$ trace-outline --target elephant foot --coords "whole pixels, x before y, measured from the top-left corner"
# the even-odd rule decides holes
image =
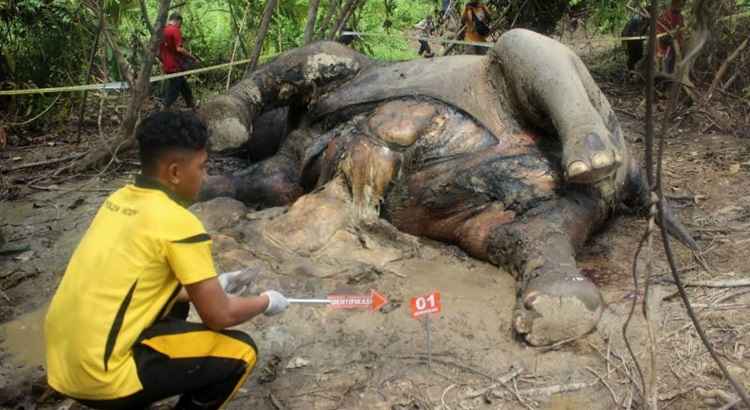
[[[565,177],[568,182],[578,184],[592,184],[614,174],[622,162],[622,155],[618,146],[611,141],[607,132],[588,132],[581,138],[576,138],[572,141],[565,141],[563,148],[563,164],[565,164]]]
[[[580,337],[594,330],[601,317],[603,310],[603,301],[600,293],[596,286],[586,278],[579,274],[563,276],[555,274],[555,277],[541,276],[532,280],[523,292],[513,313],[513,330],[531,346],[546,346]]]

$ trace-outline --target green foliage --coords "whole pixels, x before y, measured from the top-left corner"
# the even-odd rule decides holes
[[[634,14],[633,11],[627,8],[628,2],[622,1],[598,0],[588,0],[587,6],[590,13],[588,21],[589,26],[594,28],[598,32],[604,33],[619,34],[622,29],[625,25],[630,17]]]
[[[433,12],[434,4],[430,1],[392,0],[389,20],[391,24],[389,28],[383,27],[386,20],[385,2],[376,0],[369,0],[359,12],[355,27],[359,31],[368,33],[385,34],[400,34],[405,33],[421,20]],[[405,39],[397,37],[365,37],[360,41],[364,43],[354,46],[374,58],[384,60],[403,60],[417,58],[417,49]]]
[[[573,6],[578,6],[587,2],[587,0],[487,0],[487,4],[491,5],[494,10],[498,13],[502,11],[506,12],[507,28],[513,23],[513,27],[518,27],[527,28],[545,34],[553,32],[561,17]]]
[[[75,0],[0,0],[0,83],[6,81],[5,87],[40,87],[88,83],[86,66],[98,26],[98,16],[83,2]],[[249,0],[187,0],[176,9],[183,15],[183,35],[186,47],[202,59],[205,66],[224,63],[231,60],[239,26],[243,46],[238,47],[235,60],[246,59],[253,50],[266,2]],[[441,0],[365,0],[350,18],[348,26],[356,31],[380,35],[364,36],[351,45],[376,60],[400,60],[416,58],[417,42],[400,36],[413,33],[414,25],[439,8]],[[485,0],[494,12],[507,11],[506,22],[548,33],[555,29],[561,17],[569,12],[585,17],[590,30],[618,34],[633,11],[625,5],[646,5],[646,0],[613,1],[609,0]],[[139,0],[98,0],[104,7],[107,24],[114,34],[119,50],[136,70],[140,67],[148,47],[150,35],[142,17]],[[261,61],[302,44],[309,0],[279,0],[263,48]],[[750,0],[716,0],[731,5],[732,12],[719,33],[723,42],[734,43],[733,36],[746,36],[746,30],[741,30],[750,20]],[[321,0],[316,23],[316,38],[323,38],[331,29],[345,0]],[[120,80],[119,70],[110,47],[102,39],[95,72],[100,76],[107,73],[109,80]],[[225,84],[227,70],[218,70],[193,78],[204,86]],[[151,24],[157,15],[158,0],[145,0]],[[338,7],[333,18],[328,17],[332,3]],[[239,67],[233,71],[237,77],[243,70]],[[457,11],[461,9],[464,0],[456,3]],[[157,63],[152,74],[158,74],[160,69]],[[326,31],[319,27],[327,21]]]
[[[39,0],[22,0],[7,4],[0,12],[0,53],[8,61],[9,77],[17,84],[47,85],[52,81],[72,78],[78,80],[78,68],[85,52],[79,48],[70,49],[69,44],[85,43],[92,30],[91,25],[86,23],[93,17],[75,4],[78,2],[62,0],[45,1]]]
[[[77,1],[55,0],[20,0],[0,3],[0,88],[42,87],[54,84],[67,84],[83,82],[83,74],[81,63],[90,50],[84,46],[91,43],[90,39],[95,28],[89,23],[94,17],[80,8]],[[7,106],[25,115],[38,110],[47,105],[54,96],[39,96],[24,99],[20,105],[13,100],[0,101],[0,106]],[[63,111],[69,107],[62,103],[59,107]],[[74,44],[82,45],[77,47],[70,47]]]

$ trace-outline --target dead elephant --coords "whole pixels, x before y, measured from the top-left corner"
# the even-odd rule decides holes
[[[504,33],[487,56],[460,56],[382,64],[335,43],[319,43],[287,52],[234,85],[230,91],[203,106],[215,143],[222,147],[235,146],[253,139],[252,124],[257,115],[277,107],[289,106],[292,131],[274,155],[235,175],[210,178],[203,197],[230,196],[262,206],[308,203],[310,198],[326,190],[342,204],[337,209],[359,219],[384,217],[402,231],[456,244],[473,256],[511,269],[518,281],[518,300],[513,319],[514,330],[532,345],[546,345],[585,334],[595,327],[604,308],[600,292],[576,267],[575,252],[621,204],[642,205],[646,201],[639,167],[628,153],[617,118],[581,60],[572,51],[551,39],[524,29]]]

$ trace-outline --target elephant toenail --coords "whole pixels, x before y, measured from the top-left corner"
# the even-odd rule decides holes
[[[524,306],[528,309],[532,309],[535,302],[540,294],[538,291],[532,291],[527,294],[524,298]]]
[[[591,169],[584,162],[580,161],[575,161],[570,163],[567,170],[568,177],[576,177],[583,174],[588,172]]]
[[[592,158],[592,166],[595,168],[602,168],[608,166],[612,164],[612,157],[607,153],[596,153]]]

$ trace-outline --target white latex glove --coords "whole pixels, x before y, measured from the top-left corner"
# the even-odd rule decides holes
[[[251,269],[243,269],[238,271],[228,272],[219,274],[218,278],[220,285],[225,292],[229,294],[241,295],[252,283],[256,276]]]
[[[274,290],[269,290],[262,293],[261,295],[265,295],[269,298],[269,302],[267,307],[263,313],[267,316],[272,316],[281,313],[287,309],[289,305],[289,302],[285,296],[278,292]]]

